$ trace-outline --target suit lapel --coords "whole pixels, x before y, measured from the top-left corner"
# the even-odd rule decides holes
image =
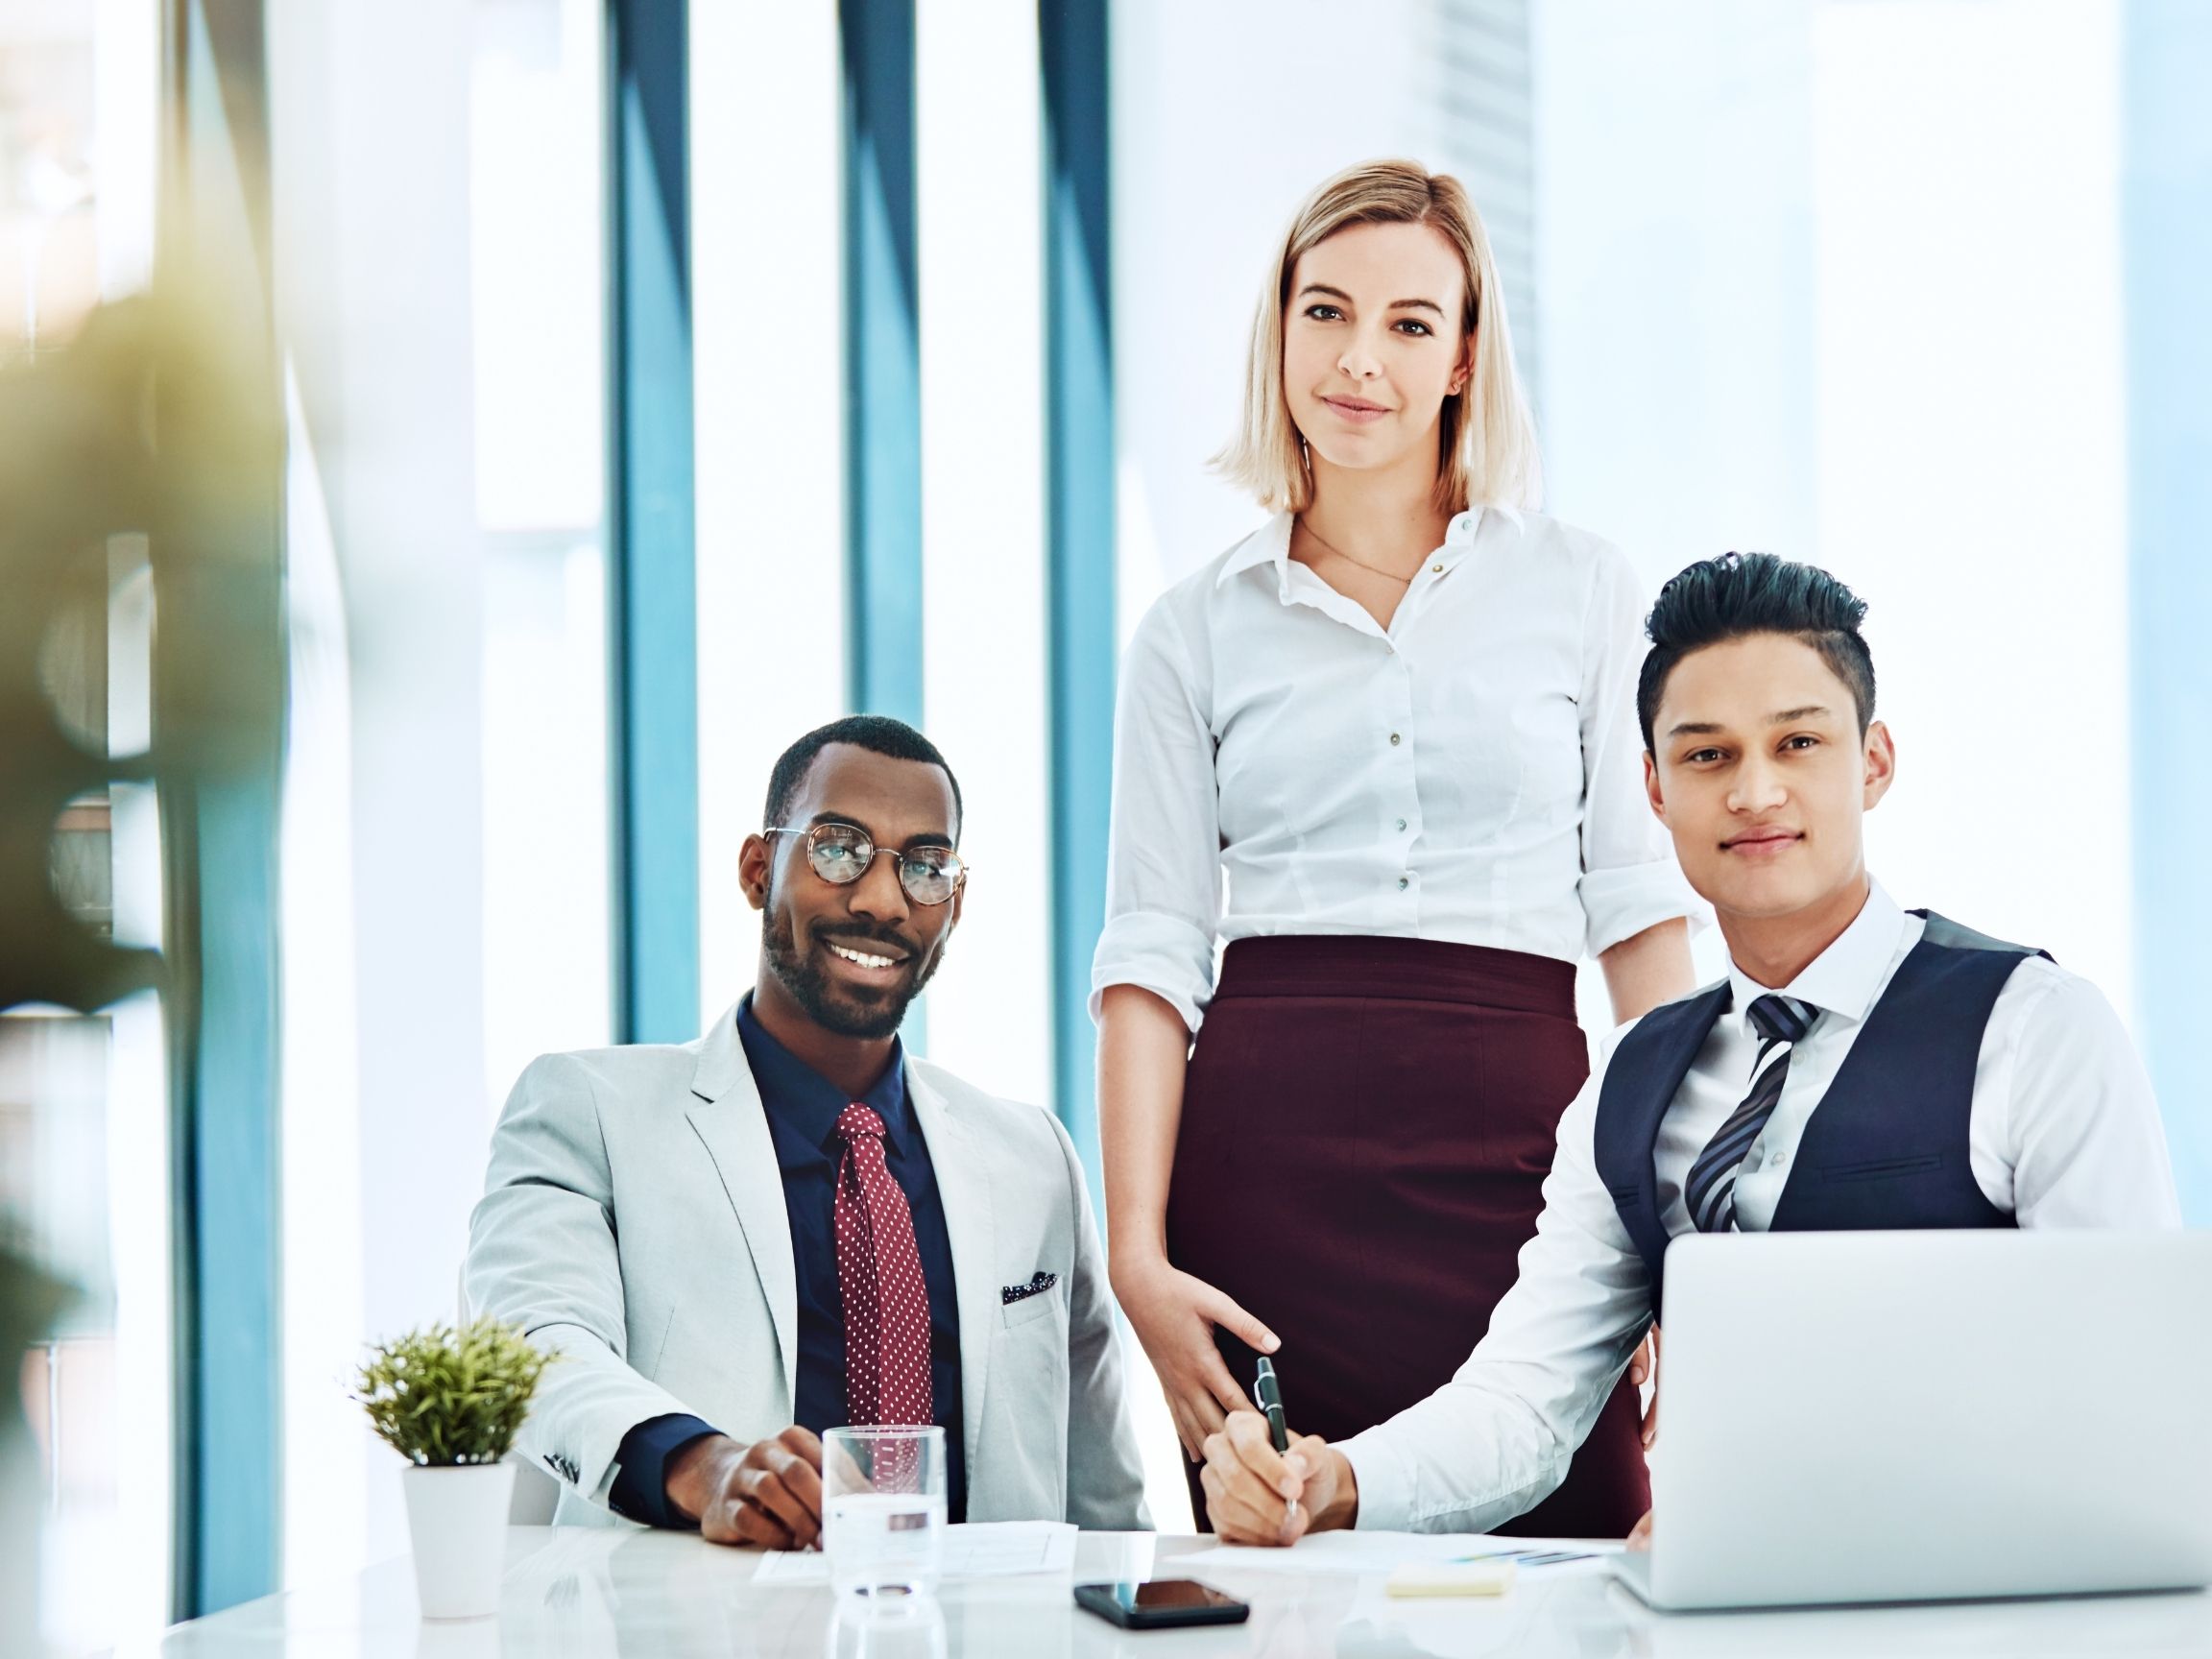
[[[927,1144],[943,1208],[955,1277],[956,1300],[959,1311],[964,1431],[973,1507],[977,1458],[982,1442],[983,1406],[992,1338],[999,1323],[1000,1306],[994,1226],[988,1177],[957,1109],[909,1063],[905,1071],[906,1088]]]
[[[690,1089],[695,1098],[686,1115],[712,1160],[740,1224],[778,1337],[787,1402],[796,1402],[797,1315],[796,1271],[781,1177],[760,1097],[735,1030],[734,1008],[725,1014],[704,1042]]]

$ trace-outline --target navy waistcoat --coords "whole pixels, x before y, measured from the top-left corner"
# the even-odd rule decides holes
[[[1807,1125],[1771,1225],[1774,1231],[2012,1227],[2015,1217],[1988,1202],[1969,1166],[1973,1083],[1984,1030],[1998,995],[2023,957],[2047,953],[1987,938],[1924,910],[1924,935],[1892,976]],[[1731,1003],[1731,986],[1726,981],[1649,1014],[1623,1040],[1611,1058],[1600,1090],[1595,1123],[1595,1161],[1625,1228],[1649,1272],[1653,1310],[1661,1310],[1667,1234],[1660,1210],[1654,1154],[1662,1120],[1715,1022]]]

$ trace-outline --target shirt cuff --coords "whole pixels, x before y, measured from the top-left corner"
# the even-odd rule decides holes
[[[1586,948],[1593,957],[1656,925],[1678,918],[1688,918],[1694,934],[1711,921],[1710,909],[1689,885],[1674,858],[1670,857],[1645,864],[1586,872],[1580,877],[1576,890],[1586,918]]]
[[[1094,1022],[1098,1019],[1104,990],[1116,984],[1130,984],[1153,992],[1174,1007],[1191,1032],[1196,1033],[1213,990],[1214,955],[1213,936],[1186,920],[1161,912],[1133,912],[1114,916],[1107,921],[1094,954],[1090,1010]]]
[[[616,1453],[619,1471],[609,1491],[608,1505],[616,1515],[653,1527],[675,1529],[695,1529],[697,1522],[685,1518],[666,1499],[665,1467],[677,1453],[700,1438],[719,1431],[696,1416],[673,1414],[650,1419],[626,1432]]]
[[[1390,1446],[1387,1434],[1380,1425],[1336,1444],[1338,1450],[1352,1466],[1358,1494],[1358,1509],[1354,1524],[1358,1530],[1410,1530],[1413,1494],[1413,1475],[1403,1455]]]

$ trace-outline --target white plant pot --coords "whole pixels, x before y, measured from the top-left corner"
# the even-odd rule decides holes
[[[426,1619],[467,1619],[495,1615],[499,1606],[509,1514],[515,1471],[512,1464],[502,1463],[428,1467],[409,1465],[402,1472],[421,1609]]]

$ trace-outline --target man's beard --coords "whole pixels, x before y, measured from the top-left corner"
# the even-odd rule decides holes
[[[800,950],[788,913],[777,913],[770,899],[771,922],[763,937],[770,969],[808,1018],[826,1030],[842,1037],[876,1040],[895,1035],[912,999],[924,989],[942,960],[942,948],[922,961],[912,980],[900,991],[886,993],[886,999],[865,1005],[841,997],[825,973]],[[856,931],[830,936],[857,949],[878,944],[904,953],[908,948],[902,942]]]

